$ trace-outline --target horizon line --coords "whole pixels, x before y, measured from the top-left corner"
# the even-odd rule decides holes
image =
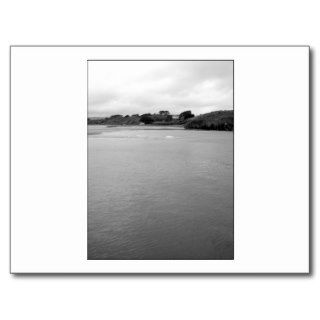
[[[123,117],[127,115],[131,117],[131,116],[135,115],[139,115],[140,116],[144,114],[157,115],[160,113],[158,112],[156,113],[146,113],[138,114],[140,113],[130,114],[132,115],[128,114],[124,115],[122,114],[118,114],[116,113],[108,116],[104,115],[99,116],[91,115],[87,114],[87,118],[93,117],[98,118],[106,118],[111,117],[116,115],[123,116]],[[234,111],[234,109],[220,109],[218,110],[214,110],[209,112],[196,114],[194,113],[194,116],[197,116],[208,113],[222,111]],[[171,113],[169,112],[169,115],[180,115],[182,112],[178,113]],[[184,113],[185,111],[189,111],[193,112],[192,110],[185,110]],[[169,110],[162,110],[164,111],[168,111]]]

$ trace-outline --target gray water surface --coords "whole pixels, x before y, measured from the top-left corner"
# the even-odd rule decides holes
[[[134,127],[122,127],[88,126],[88,259],[114,259],[118,260],[127,259],[233,259],[234,252],[233,233],[233,132],[187,130],[177,127]]]

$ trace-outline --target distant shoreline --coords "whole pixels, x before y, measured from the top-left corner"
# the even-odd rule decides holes
[[[145,126],[153,126],[182,127],[186,129],[205,130],[228,131],[233,131],[234,114],[232,110],[222,110],[208,113],[197,116],[194,116],[190,111],[182,112],[179,116],[174,118],[168,111],[162,111],[158,114],[150,114],[126,116],[118,115],[103,118],[103,117],[88,118],[87,123],[89,125],[103,125],[109,127],[141,126],[142,128]]]
[[[150,129],[155,128],[153,129],[160,128],[166,128],[174,130],[185,130],[186,128],[182,125],[165,125],[157,124],[139,125],[113,125],[95,124],[88,124],[88,126],[92,127],[96,126],[110,128],[134,128],[142,130],[145,129]]]
[[[92,126],[99,126],[114,127],[141,127],[142,130],[145,127],[175,127],[184,128],[184,125],[182,124],[148,124],[144,125],[136,124],[120,124],[116,125],[110,124],[96,124],[90,123],[87,125]]]

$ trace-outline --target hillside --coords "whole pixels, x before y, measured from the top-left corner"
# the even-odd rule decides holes
[[[227,110],[225,111],[217,111],[204,114],[195,117],[188,120],[184,125],[186,129],[197,129],[210,130],[229,131],[233,131],[234,115],[233,110]]]

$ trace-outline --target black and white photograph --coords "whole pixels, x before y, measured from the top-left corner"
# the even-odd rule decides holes
[[[234,260],[234,147],[234,60],[87,60],[87,93],[88,97],[87,140],[88,161],[87,255],[87,260]]]
[[[46,47],[12,46],[11,51],[11,192],[11,272],[123,274],[152,274],[303,273],[309,272],[309,90],[309,47],[173,46],[102,46]]]
[[[0,320],[80,320],[84,319],[131,320],[212,320],[312,320],[319,319],[320,273],[320,220],[317,216],[320,172],[317,168],[320,157],[320,113],[317,107],[317,80],[320,70],[319,10],[316,1],[199,1],[58,1],[54,2],[6,0],[1,2],[1,132],[0,225],[1,229]]]

